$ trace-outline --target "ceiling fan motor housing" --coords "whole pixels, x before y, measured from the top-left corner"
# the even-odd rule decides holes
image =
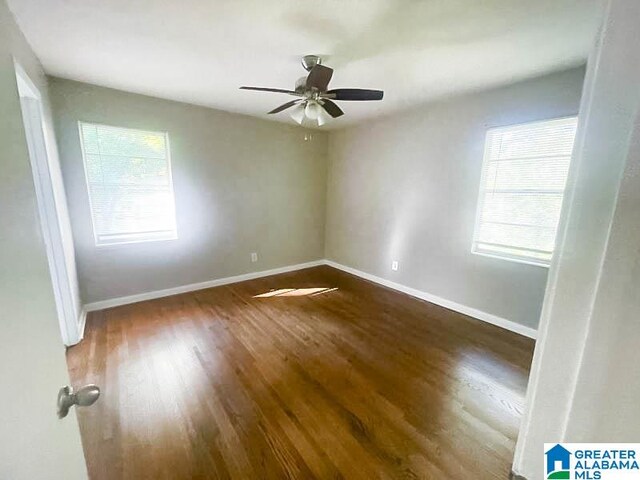
[[[301,77],[296,81],[294,89],[296,92],[303,93],[306,89],[306,77]]]
[[[298,79],[293,90],[265,87],[242,86],[241,89],[247,90],[262,91],[288,94],[298,98],[272,109],[268,114],[276,114],[295,106],[292,116],[299,124],[306,116],[322,125],[326,120],[323,116],[325,112],[329,117],[337,118],[345,114],[333,100],[344,101],[357,101],[382,100],[383,92],[379,90],[357,89],[348,88],[328,90],[328,86],[333,74],[333,69],[321,64],[321,58],[316,55],[306,55],[301,59],[302,66],[310,73],[305,77]]]

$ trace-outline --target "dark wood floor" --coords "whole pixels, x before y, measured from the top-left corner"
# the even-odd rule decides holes
[[[102,387],[103,395],[94,407],[77,410],[91,479],[377,479],[508,479],[534,344],[529,339],[375,285],[325,266],[312,269],[91,313],[83,343],[68,350],[68,363],[74,384],[95,383]]]

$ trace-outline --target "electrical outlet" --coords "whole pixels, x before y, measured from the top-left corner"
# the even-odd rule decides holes
[[[252,263],[256,263],[258,260],[258,254],[256,252],[252,252],[251,255],[251,261]]]
[[[398,261],[394,261],[396,260],[392,261],[391,268],[393,271],[397,271],[399,266]]]

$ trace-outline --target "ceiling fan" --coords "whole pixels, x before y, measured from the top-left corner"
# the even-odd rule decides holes
[[[330,119],[342,116],[344,113],[334,101],[365,101],[382,100],[384,92],[380,90],[358,89],[340,89],[328,90],[328,86],[333,74],[333,69],[321,64],[321,58],[315,55],[307,55],[302,58],[302,65],[309,72],[308,76],[299,78],[293,90],[262,87],[243,86],[239,89],[281,93],[299,97],[272,110],[267,114],[275,114],[295,106],[290,116],[301,125],[305,119],[316,122],[320,127]]]

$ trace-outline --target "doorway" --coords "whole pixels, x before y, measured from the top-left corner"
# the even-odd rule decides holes
[[[51,147],[47,137],[54,134],[47,130],[44,120],[42,95],[39,90],[19,64],[15,62],[15,69],[25,132],[31,164],[41,226],[53,288],[62,341],[67,346],[73,345],[81,341],[84,328],[85,316],[81,305],[76,273],[74,247],[69,222],[63,182],[59,162]]]

